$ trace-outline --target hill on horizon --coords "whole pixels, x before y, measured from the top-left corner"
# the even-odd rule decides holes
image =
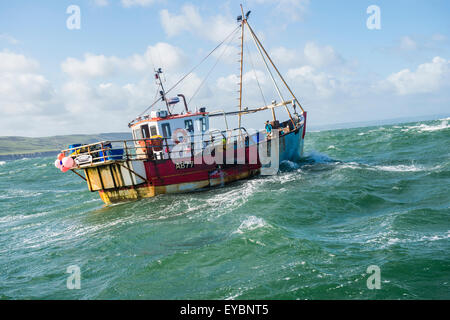
[[[100,141],[117,140],[125,140],[132,139],[131,133],[102,133],[98,134],[86,134],[62,135],[47,137],[38,137],[34,138],[30,137],[12,136],[8,136],[0,137],[0,156],[23,154],[44,153],[58,151],[67,147],[71,144],[81,143],[82,144],[88,144]]]

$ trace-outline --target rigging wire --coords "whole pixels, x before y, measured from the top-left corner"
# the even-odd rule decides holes
[[[271,70],[270,70],[269,66],[261,49],[258,42],[256,41],[255,36],[252,31],[251,34],[254,41],[254,43],[260,54],[268,72],[271,78],[277,92],[279,96],[283,103],[285,101],[280,90],[276,81]]]
[[[176,87],[196,69],[210,56],[238,30],[239,30],[240,26],[239,26],[234,30],[221,42],[206,56],[196,65],[185,75],[176,82],[170,89],[166,91],[166,94],[173,90]],[[141,113],[137,116],[139,117],[143,115],[144,114],[158,103],[162,98],[160,97],[155,101]]]
[[[153,54],[152,54],[151,50],[149,50],[150,54],[150,58],[153,68],[154,72],[156,69],[154,62]],[[156,81],[153,76],[153,80],[155,81],[156,87],[155,97],[152,99],[154,100],[156,99],[159,93],[157,81]]]
[[[225,45],[225,46],[222,51],[222,52],[217,59],[215,63],[209,71],[206,76],[196,90],[188,102],[188,106],[190,103],[195,97],[210,75],[215,68],[222,57],[228,50],[229,49],[228,45],[236,39],[233,36]]]
[[[255,67],[253,62],[252,55],[247,45],[247,43],[245,43],[245,47],[247,50],[249,56],[253,71],[255,78],[259,88],[260,93],[264,103],[264,105],[268,105],[265,98],[263,93],[262,88],[258,79]]]

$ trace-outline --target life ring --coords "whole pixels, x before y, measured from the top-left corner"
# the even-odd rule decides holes
[[[175,130],[172,135],[172,139],[175,144],[179,144],[181,142],[178,138],[178,133],[181,133],[183,136],[183,141],[188,140],[186,139],[190,136],[189,135],[185,129],[179,128]]]

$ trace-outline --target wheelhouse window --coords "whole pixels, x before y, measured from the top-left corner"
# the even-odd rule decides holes
[[[162,123],[161,129],[162,127],[162,131],[164,138],[171,138],[171,133],[170,124],[168,123],[164,123],[163,125]]]
[[[143,139],[141,130],[139,129],[141,128],[138,128],[133,130],[134,138],[135,139]]]
[[[150,133],[148,125],[147,124],[142,126],[141,125],[141,130],[143,138],[150,138]]]
[[[201,123],[201,128],[202,132],[205,132],[207,129],[207,124],[206,119],[207,118],[203,117],[200,119]]]
[[[156,126],[150,126],[150,132],[151,136],[153,136],[157,135],[157,130]]]
[[[185,129],[189,132],[193,133],[194,132],[194,128],[193,121],[191,120],[185,120]]]

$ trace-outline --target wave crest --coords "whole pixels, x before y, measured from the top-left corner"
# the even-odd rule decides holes
[[[265,220],[261,218],[254,216],[250,216],[246,219],[245,219],[234,233],[237,233],[242,234],[246,231],[250,231],[267,226],[267,224]]]

